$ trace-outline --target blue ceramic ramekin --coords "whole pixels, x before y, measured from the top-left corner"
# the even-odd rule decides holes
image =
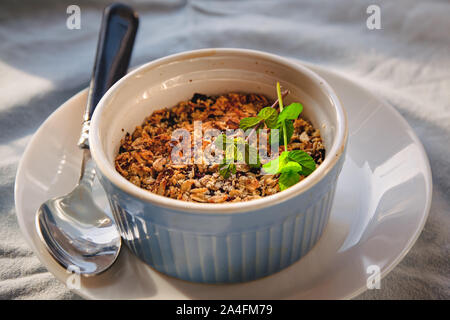
[[[305,67],[278,56],[261,52],[239,49],[203,49],[174,55],[151,62],[133,71],[113,86],[100,101],[93,116],[90,134],[90,147],[102,185],[106,191],[117,225],[126,244],[138,257],[157,270],[168,275],[189,281],[209,283],[227,283],[248,281],[272,274],[290,265],[308,253],[320,238],[328,222],[338,177],[343,164],[347,139],[347,121],[344,111],[331,87],[320,77]],[[237,203],[211,204],[185,202],[157,195],[137,187],[121,176],[114,168],[114,159],[125,131],[130,132],[155,110],[175,105],[179,101],[187,100],[196,92],[212,95],[228,92],[249,92],[262,93],[272,98],[276,95],[274,87],[277,80],[291,92],[286,102],[301,101],[305,107],[304,114],[321,132],[326,150],[325,160],[310,176],[289,189],[261,199]]]

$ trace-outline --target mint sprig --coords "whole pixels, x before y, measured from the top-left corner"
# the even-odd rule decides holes
[[[261,166],[258,153],[256,149],[248,144],[249,137],[264,123],[269,129],[279,129],[270,131],[270,136],[271,141],[278,141],[280,145],[284,145],[285,150],[276,158],[263,165],[264,172],[271,174],[280,174],[279,181],[280,190],[284,190],[299,182],[301,176],[307,176],[313,172],[316,168],[316,164],[313,158],[309,154],[302,150],[297,150],[287,151],[287,147],[294,131],[293,121],[297,119],[303,110],[302,103],[294,102],[284,108],[282,97],[287,95],[287,90],[282,94],[279,82],[277,82],[277,93],[278,99],[271,107],[267,107],[260,110],[257,116],[243,118],[240,122],[240,128],[245,131],[252,129],[252,130],[245,140],[241,138],[228,139],[224,134],[216,139],[215,143],[218,148],[225,151],[225,155],[222,163],[220,164],[219,171],[224,178],[228,178],[232,173],[236,173],[236,168],[235,161],[244,161],[253,167],[260,168]],[[256,164],[252,157],[256,153]],[[280,108],[280,112],[275,108],[278,104]]]
[[[277,92],[280,109],[280,113],[278,117],[276,126],[279,130],[271,132],[271,139],[276,139],[285,146],[285,151],[282,152],[280,156],[263,165],[264,171],[271,174],[280,174],[279,181],[279,186],[281,191],[286,189],[300,181],[300,175],[307,176],[315,170],[316,166],[315,162],[309,154],[302,150],[287,151],[287,147],[294,131],[293,121],[297,119],[300,114],[303,110],[302,104],[298,103],[293,103],[284,108],[281,93],[280,85],[277,81]]]

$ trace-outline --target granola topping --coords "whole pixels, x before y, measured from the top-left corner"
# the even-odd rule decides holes
[[[172,108],[158,110],[145,119],[142,125],[136,127],[132,134],[127,133],[121,142],[118,155],[115,160],[115,168],[124,177],[137,186],[157,194],[175,199],[203,203],[217,203],[253,200],[279,192],[278,175],[272,175],[262,174],[260,169],[255,169],[246,164],[236,164],[236,172],[225,178],[219,174],[219,167],[218,163],[210,164],[206,161],[196,165],[194,161],[187,164],[174,163],[171,158],[171,153],[176,141],[172,140],[172,133],[178,129],[185,129],[194,136],[194,122],[202,121],[202,134],[208,129],[217,129],[223,131],[227,129],[238,129],[240,120],[245,117],[254,117],[263,108],[272,104],[264,95],[254,94],[229,93],[215,97],[210,97],[196,93],[191,100],[181,102]],[[319,129],[314,128],[308,121],[301,118],[294,121],[294,133],[288,145],[288,150],[302,150],[308,153],[319,166],[324,159],[325,151]],[[204,136],[200,148],[204,149],[214,145],[210,139]],[[280,151],[284,150],[284,146],[280,146]]]

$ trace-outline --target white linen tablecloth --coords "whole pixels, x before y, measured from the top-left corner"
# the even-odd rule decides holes
[[[382,289],[368,291],[357,298],[364,299],[398,299],[403,298],[426,299],[450,299],[450,261],[449,257],[450,197],[450,2],[413,0],[379,1],[348,0],[344,1],[261,1],[161,0],[129,2],[140,13],[140,26],[131,64],[135,66],[159,57],[187,50],[210,47],[236,47],[256,49],[296,58],[339,71],[387,100],[406,118],[423,143],[430,159],[433,173],[433,200],[429,218],[420,238],[406,257],[382,282]],[[79,298],[54,278],[39,261],[24,241],[16,220],[13,194],[15,173],[23,150],[38,127],[61,103],[89,84],[102,10],[109,1],[1,0],[0,5],[0,294],[0,299],[68,299]],[[67,6],[77,4],[81,10],[81,29],[69,30],[66,26]],[[369,30],[365,22],[369,16],[365,10],[373,3],[381,8],[381,30]]]

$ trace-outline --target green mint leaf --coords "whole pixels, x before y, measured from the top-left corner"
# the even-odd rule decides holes
[[[287,164],[287,160],[288,152],[282,152],[280,156],[270,161],[263,165],[263,168],[266,173],[271,174],[275,174],[280,173],[283,167]]]
[[[294,185],[299,182],[300,178],[299,174],[297,172],[291,171],[286,171],[288,172],[284,172],[280,175],[279,182],[279,186],[281,191],[282,191]]]
[[[303,107],[301,103],[292,103],[284,108],[281,112],[278,118],[279,122],[287,120],[294,120],[298,118],[303,109]]]
[[[239,162],[243,162],[244,160],[244,154],[245,150],[244,148],[236,147],[235,148],[235,153],[234,157],[235,161],[239,163]]]
[[[224,177],[225,178],[229,178],[231,174],[231,173],[236,174],[236,165],[232,163],[228,164],[223,164],[219,167],[219,171],[220,175]]]
[[[263,170],[264,168],[265,173],[272,174],[277,174],[279,171],[279,157],[276,158],[270,161],[263,165]]]
[[[247,117],[240,120],[240,122],[239,127],[243,130],[245,131],[255,126],[264,119],[257,117]]]
[[[261,167],[260,157],[259,156],[258,151],[255,147],[251,146],[248,144],[246,144],[245,147],[245,162],[249,165],[254,168],[258,168]]]
[[[271,130],[270,136],[271,135],[270,139],[271,143],[277,140],[273,140],[271,139],[276,139],[278,136],[279,142],[279,146],[284,145],[284,133],[283,126],[278,123],[278,127],[277,128],[279,132]],[[289,144],[291,138],[294,132],[294,127],[292,121],[285,121],[286,128],[287,134],[286,133],[287,139],[287,143]]]
[[[269,107],[265,107],[267,108],[263,108],[258,114],[258,118],[259,117],[264,120],[268,128],[274,128],[277,126],[278,118],[278,112],[276,109]]]
[[[282,173],[291,171],[294,172],[300,172],[302,171],[302,167],[299,163],[292,161],[288,161],[281,169],[281,171]]]
[[[214,143],[216,146],[218,148],[223,151],[224,150],[225,150],[227,144],[230,145],[230,144],[234,144],[234,140],[230,139],[227,138],[225,134],[222,134],[218,136],[217,137],[214,142]]]
[[[219,170],[220,175],[224,177],[225,178],[229,178],[230,176],[230,167],[231,166],[227,165],[223,167]]]
[[[316,168],[316,164],[314,160],[309,154],[302,150],[291,150],[288,155],[288,159],[294,161],[298,163],[302,166],[302,169],[300,173],[305,176],[306,176],[312,173]]]
[[[292,136],[294,132],[294,126],[292,121],[285,121],[286,125],[287,142],[289,145]]]
[[[282,145],[283,143],[283,137],[281,134],[281,128],[277,127],[278,128],[271,129],[269,135],[269,143],[273,146],[276,142],[278,145]]]
[[[236,138],[235,138],[233,142],[237,145],[245,145],[247,142],[242,137],[238,137]]]
[[[225,141],[226,137],[224,134],[220,134],[222,135],[217,136],[214,142],[215,146],[221,150],[225,149],[224,148]]]
[[[229,145],[226,147],[225,154],[225,158],[224,158],[226,163],[229,163],[234,161],[235,153],[235,146],[233,145]]]
[[[285,151],[284,151],[280,154],[279,159],[280,157],[280,162],[282,165],[283,167],[288,161],[288,156],[289,152]]]
[[[230,144],[232,145],[227,145],[225,152],[225,157],[224,162],[229,164],[235,162],[243,162],[244,160],[245,145],[241,145],[237,146],[236,144]]]

